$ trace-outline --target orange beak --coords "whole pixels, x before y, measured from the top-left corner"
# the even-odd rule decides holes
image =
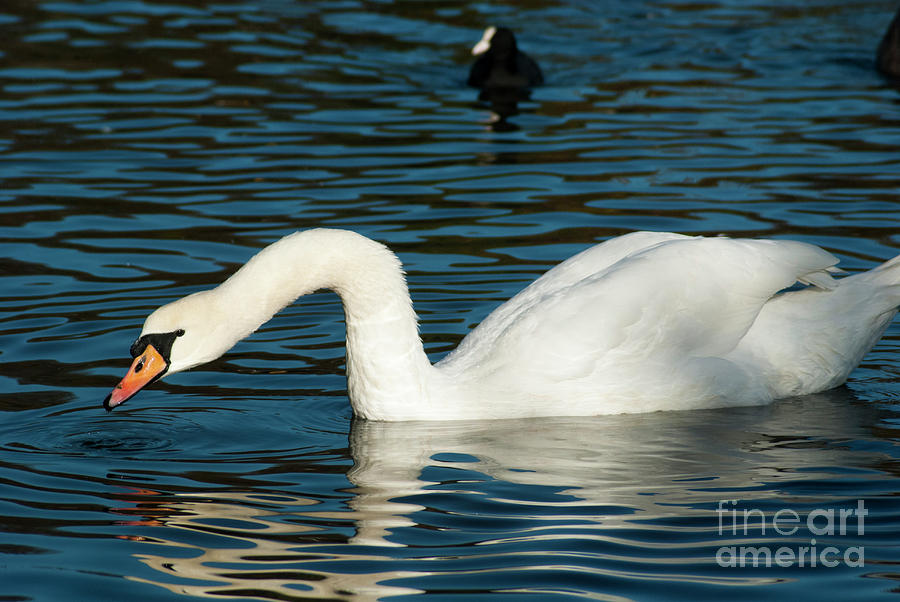
[[[104,401],[104,407],[109,411],[128,400],[143,388],[159,378],[166,372],[168,365],[166,361],[153,345],[148,344],[143,353],[135,358],[129,370],[125,376],[107,397]]]

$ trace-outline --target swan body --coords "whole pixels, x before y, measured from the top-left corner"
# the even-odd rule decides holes
[[[764,404],[778,398],[813,393],[840,385],[882,335],[900,305],[900,256],[865,273],[834,279],[836,258],[819,247],[796,241],[691,237],[672,233],[636,232],[595,245],[556,266],[490,314],[447,356],[433,366],[424,352],[401,264],[387,247],[350,231],[318,229],[292,233],[262,250],[221,285],[162,306],[148,317],[132,350],[135,363],[104,404],[110,410],[156,379],[216,359],[298,297],[322,288],[333,289],[342,299],[346,319],[348,392],[354,412],[362,418],[385,421],[508,418],[562,415],[590,415]],[[798,282],[810,286],[784,291]]]

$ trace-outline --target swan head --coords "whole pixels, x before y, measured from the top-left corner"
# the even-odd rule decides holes
[[[126,375],[104,400],[104,406],[108,411],[122,404],[147,386],[167,375],[186,370],[218,358],[234,345],[243,335],[234,331],[235,325],[221,315],[213,291],[201,291],[160,307],[148,316],[139,337],[132,345],[130,350],[133,361]]]

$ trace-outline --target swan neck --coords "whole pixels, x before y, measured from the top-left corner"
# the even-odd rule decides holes
[[[353,232],[321,229],[301,232],[288,236],[263,250],[222,285],[228,293],[236,295],[233,306],[247,309],[240,321],[255,329],[297,298],[320,289],[331,289],[340,296],[345,314],[348,393],[355,412],[362,417],[374,419],[390,419],[397,410],[408,412],[410,404],[427,403],[428,382],[433,369],[422,347],[417,321],[400,261],[388,248]],[[243,303],[239,297],[251,295],[257,299]]]

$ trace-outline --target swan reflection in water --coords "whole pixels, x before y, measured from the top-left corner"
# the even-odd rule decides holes
[[[835,503],[826,493],[816,499],[814,481],[864,477],[843,467],[870,467],[873,480],[884,470],[882,454],[847,444],[855,438],[871,440],[882,410],[860,401],[846,388],[780,402],[769,406],[614,416],[441,423],[353,422],[348,442],[354,463],[346,475],[351,487],[337,490],[335,497],[349,494],[344,510],[319,510],[320,501],[268,486],[233,492],[196,491],[154,504],[153,495],[130,512],[145,513],[143,524],[163,527],[144,541],[154,544],[154,552],[139,555],[140,561],[161,573],[160,579],[146,579],[146,571],[132,578],[193,596],[264,597],[278,599],[345,597],[364,600],[424,591],[429,575],[458,572],[460,558],[478,554],[479,572],[514,566],[540,576],[549,556],[556,558],[553,569],[632,579],[673,578],[706,583],[753,584],[773,582],[773,575],[758,571],[724,572],[714,561],[715,547],[727,545],[729,534],[716,534],[716,507],[720,499],[739,499],[749,504]],[[581,541],[578,553],[559,553],[560,541]],[[159,554],[160,545],[179,549],[171,554]],[[515,519],[514,526],[489,526],[508,519]],[[471,527],[473,520],[484,520],[487,528]]]

